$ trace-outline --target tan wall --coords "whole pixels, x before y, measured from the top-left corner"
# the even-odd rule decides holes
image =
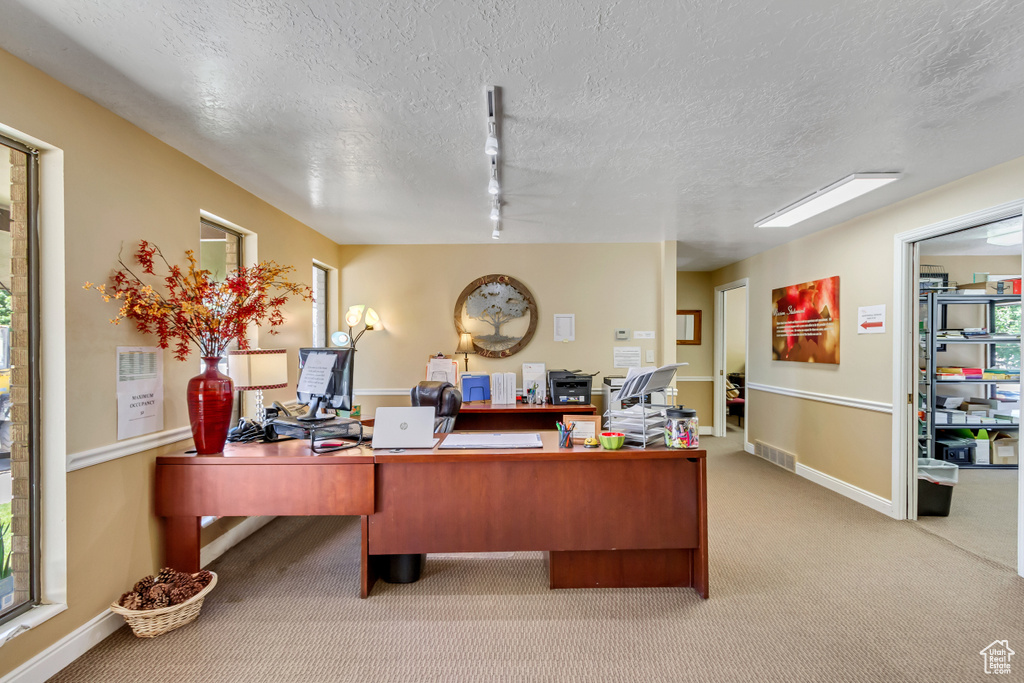
[[[137,334],[129,325],[111,326],[114,308],[80,287],[84,281],[106,281],[122,243],[130,245],[143,238],[157,243],[173,262],[182,262],[185,249],[198,249],[201,208],[259,234],[259,256],[297,267],[296,278],[308,283],[311,259],[331,260],[337,245],[182,154],[7,53],[0,50],[0,77],[6,96],[0,100],[0,123],[63,150],[65,167],[67,378],[64,404],[56,397],[44,405],[66,413],[68,454],[99,447],[116,442],[115,347],[119,345],[152,345],[154,339]],[[158,535],[151,497],[153,461],[158,451],[149,451],[67,474],[68,610],[3,646],[1,676],[102,612],[134,580],[158,568]],[[183,392],[188,378],[198,373],[198,361],[177,362],[165,353],[165,429],[188,425]],[[310,304],[294,301],[284,310],[287,323],[279,336],[261,335],[261,346],[294,349],[311,341]],[[295,368],[290,389],[269,392],[268,400],[294,397]]]
[[[615,328],[656,332],[660,329],[661,247],[655,244],[639,244],[342,246],[338,248],[342,310],[355,303],[367,303],[379,312],[385,329],[366,333],[359,342],[355,371],[356,400],[368,416],[379,405],[407,405],[407,396],[384,396],[361,393],[381,389],[407,390],[423,378],[428,357],[439,352],[451,354],[459,342],[453,320],[454,305],[463,288],[478,277],[495,273],[511,275],[529,288],[538,304],[538,325],[532,341],[516,355],[503,359],[469,355],[469,372],[515,372],[521,385],[523,362],[543,362],[550,369],[567,369],[600,374],[593,380],[596,400],[604,375],[624,375],[626,371],[613,369],[613,346],[639,346],[646,361],[646,350],[654,350],[657,363],[661,363],[659,338],[615,342]],[[575,342],[553,342],[553,314],[575,314]],[[623,264],[631,264],[628,279],[616,274]],[[461,370],[465,366],[462,355],[457,356]]]
[[[746,288],[741,287],[729,290],[725,292],[726,310],[725,342],[726,356],[726,361],[725,365],[726,373],[744,373],[746,364],[746,323],[747,319],[746,300]]]
[[[697,410],[699,420],[702,427],[713,426],[713,383],[710,379],[714,370],[714,294],[710,272],[678,272],[676,279],[676,298],[677,310],[700,310],[702,314],[701,345],[676,345],[676,362],[689,364],[678,371],[677,377],[697,377],[710,378],[700,381],[677,381],[678,403]]]
[[[885,303],[890,331],[893,301],[894,235],[1024,197],[1024,158],[1003,164],[834,227],[794,241],[714,272],[711,277],[714,285],[749,277],[750,352],[746,376],[747,382],[887,403],[892,402],[893,342],[891,334],[857,335],[855,324],[857,307]],[[793,434],[795,454],[803,462],[814,462],[821,471],[889,499],[891,495],[891,416],[838,405],[826,410],[805,399],[782,400],[779,395],[750,390],[747,411],[750,440],[782,439],[781,434]],[[771,361],[771,289],[834,275],[840,276],[841,364],[837,366]],[[857,438],[842,438],[851,434],[849,425],[856,425],[862,430]],[[774,443],[784,449],[788,443]]]

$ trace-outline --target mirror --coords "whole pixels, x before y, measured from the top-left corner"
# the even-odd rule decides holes
[[[677,310],[677,345],[701,345],[701,310]]]

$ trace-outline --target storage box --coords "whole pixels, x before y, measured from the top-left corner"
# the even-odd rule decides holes
[[[1018,464],[1019,460],[1018,453],[1019,455],[1018,446],[1019,441],[1017,437],[1004,432],[996,432],[990,438],[990,454],[991,464],[1000,465],[1007,465]]]
[[[959,285],[957,289],[968,293],[985,294],[1021,294],[1021,279],[1018,278],[1005,280],[981,282]]]
[[[990,455],[990,441],[979,434],[979,438],[975,442],[974,458],[973,462],[976,464],[991,464]]]

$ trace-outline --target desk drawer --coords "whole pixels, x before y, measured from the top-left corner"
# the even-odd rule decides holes
[[[374,464],[338,464],[329,462],[302,464],[208,464],[156,465],[156,514],[160,516],[198,516],[209,515],[232,516],[281,515],[368,515],[374,512]]]

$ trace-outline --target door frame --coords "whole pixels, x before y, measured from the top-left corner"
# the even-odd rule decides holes
[[[727,291],[743,287],[746,301],[746,324],[744,332],[746,386],[750,384],[749,371],[749,341],[750,335],[749,278],[743,278],[715,287],[714,312],[714,386],[713,393],[714,409],[713,413],[714,427],[714,437],[724,437],[726,432],[725,379],[724,373],[726,357],[726,322],[725,317],[726,301],[725,297]],[[754,452],[748,437],[750,402],[748,399],[744,406],[744,448],[749,452]],[[745,398],[749,398],[749,387],[745,391]]]
[[[914,269],[916,263],[914,245],[920,241],[1024,213],[1024,198],[897,234],[894,237],[894,287],[892,324],[893,336],[892,504],[893,516],[899,519],[916,519],[916,404],[914,398],[916,394],[915,374],[916,366],[917,274]],[[1024,478],[1018,468],[1017,573],[1024,577]]]

